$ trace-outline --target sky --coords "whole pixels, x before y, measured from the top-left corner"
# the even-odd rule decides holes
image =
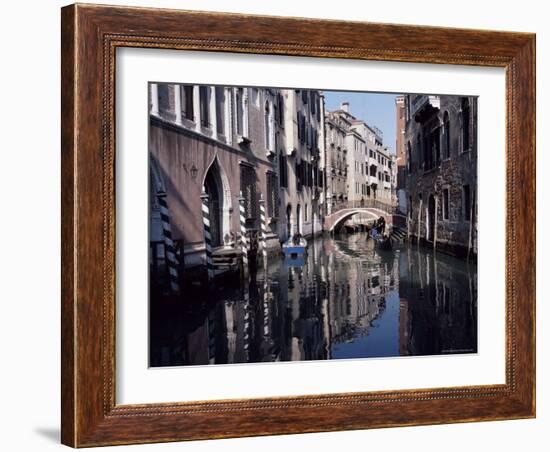
[[[389,148],[395,154],[396,143],[395,100],[396,94],[363,93],[344,91],[323,91],[325,96],[326,109],[332,111],[340,108],[340,104],[345,101],[349,102],[350,113],[358,119],[365,121],[369,125],[378,127],[383,133],[383,144]]]

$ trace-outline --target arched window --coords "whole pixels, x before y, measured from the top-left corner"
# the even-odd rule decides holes
[[[450,130],[450,124],[449,113],[446,111],[444,114],[443,122],[444,132],[444,159],[446,159],[450,157],[451,142],[450,135],[451,131]]]
[[[470,106],[468,98],[462,98],[462,110],[461,114],[462,118],[462,151],[465,152],[469,150],[470,146]]]

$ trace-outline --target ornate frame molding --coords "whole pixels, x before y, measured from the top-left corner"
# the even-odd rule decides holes
[[[62,443],[75,447],[292,433],[534,417],[535,413],[535,36],[531,34],[425,27],[136,8],[113,7],[77,4],[62,8],[62,428]],[[254,399],[119,406],[115,404],[115,141],[115,80],[116,48],[135,47],[286,55],[504,67],[506,71],[507,136],[506,265],[506,384],[498,385]]]

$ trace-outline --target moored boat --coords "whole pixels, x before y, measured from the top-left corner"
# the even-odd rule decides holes
[[[301,257],[306,254],[307,250],[307,241],[302,237],[298,235],[295,235],[282,245],[282,251],[286,258],[294,258]]]

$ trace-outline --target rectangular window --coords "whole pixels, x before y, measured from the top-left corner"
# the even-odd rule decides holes
[[[306,125],[305,116],[302,114],[300,114],[301,128],[301,142],[303,145],[306,141]]]
[[[274,218],[278,217],[278,195],[277,178],[276,174],[272,172],[268,172],[266,176],[267,190],[267,203],[266,210],[268,216]]]
[[[425,156],[424,166],[425,170],[430,170],[433,166],[433,157],[432,159],[433,154],[433,150],[431,145],[431,141],[429,133],[425,133],[424,138],[423,136],[424,144],[424,158]]]
[[[443,193],[442,213],[444,221],[445,220],[449,220],[449,189],[447,188],[443,190]]]
[[[225,123],[224,125],[225,119],[225,92],[223,87],[215,87],[215,94],[216,114],[217,134],[223,135],[225,131]]]
[[[322,169],[318,169],[317,176],[318,174],[317,183],[318,187],[321,188],[323,187],[324,175],[324,173]]]
[[[278,121],[281,128],[284,128],[284,98],[282,94],[278,94],[278,112],[279,116]]]
[[[301,192],[302,188],[302,171],[303,171],[301,162],[296,162],[295,165],[296,186],[296,190],[300,192]]]
[[[201,126],[205,127],[210,127],[209,118],[209,87],[205,86],[200,86],[199,89],[200,113]]]
[[[463,219],[466,221],[470,221],[471,217],[471,201],[470,186],[468,185],[464,185],[463,188]]]
[[[167,112],[170,110],[169,87],[167,84],[163,83],[157,85],[158,96],[159,108],[161,112]]]
[[[236,92],[235,102],[236,104],[236,124],[237,134],[244,137],[244,123],[243,118],[244,114],[243,103],[243,89],[239,88]]]
[[[209,89],[208,86],[199,86],[199,101],[200,107],[201,125],[204,127],[210,127],[210,113],[208,107],[208,103],[209,99],[208,92]]]
[[[435,152],[436,164],[440,166],[441,158],[441,127],[438,127],[435,132],[434,140]]]
[[[194,121],[194,87],[191,85],[183,85],[182,88],[181,93],[183,97],[181,104],[183,108],[182,109],[183,117],[189,120]]]
[[[245,216],[247,220],[255,220],[258,216],[258,202],[256,190],[256,174],[254,168],[245,165],[241,165],[241,191],[244,198],[245,210]]]
[[[279,183],[281,187],[287,188],[288,186],[288,177],[287,160],[286,156],[280,155],[279,158]]]

